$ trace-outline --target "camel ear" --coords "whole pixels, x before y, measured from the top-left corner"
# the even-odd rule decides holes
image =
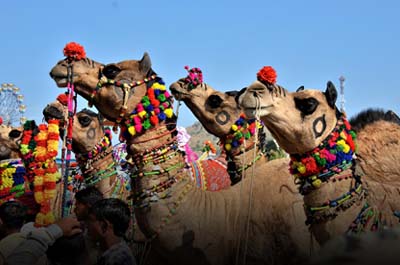
[[[142,73],[146,74],[150,71],[151,67],[151,60],[149,54],[146,52],[145,52],[142,59],[140,60],[139,64],[139,68]]]
[[[303,91],[304,90],[304,86],[300,86],[296,91],[297,92]]]
[[[328,103],[331,108],[335,108],[335,103],[337,99],[337,91],[334,85],[331,81],[328,81],[327,85],[327,89],[326,89],[325,93],[324,93]]]

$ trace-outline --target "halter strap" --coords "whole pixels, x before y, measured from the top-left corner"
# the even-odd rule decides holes
[[[120,109],[120,113],[118,118],[116,119],[114,129],[113,127],[114,132],[116,130],[116,126],[120,124],[124,117],[126,113],[127,109],[127,103],[129,98],[128,96],[130,91],[134,88],[141,85],[149,82],[156,79],[158,75],[154,74],[148,77],[147,77],[142,80],[129,83],[124,83],[110,79],[103,75],[101,76],[95,89],[92,93],[89,102],[89,106],[92,107],[93,105],[93,101],[95,96],[102,87],[106,85],[111,85],[122,88],[123,94],[123,104]]]

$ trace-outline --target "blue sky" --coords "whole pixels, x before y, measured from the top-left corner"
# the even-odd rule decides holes
[[[357,0],[315,1],[269,1],[265,0],[229,1],[205,0],[195,2],[171,0],[136,1],[132,0],[90,1],[74,0],[66,1],[40,0],[34,1],[14,0],[1,2],[0,83],[13,83],[20,88],[27,106],[26,118],[41,121],[43,107],[64,90],[57,88],[48,74],[53,65],[63,57],[62,50],[66,43],[74,41],[84,45],[88,57],[103,63],[108,63],[130,59],[140,59],[145,51],[149,52],[155,71],[169,84],[186,75],[184,65],[200,67],[203,71],[205,82],[222,91],[240,89],[255,80],[257,71],[265,65],[272,65],[278,73],[278,83],[292,91],[303,85],[307,88],[317,88],[325,91],[326,82],[331,79],[339,89],[339,76],[343,75],[346,79],[345,88],[346,112],[350,116],[368,107],[380,107],[400,113],[400,91],[399,87],[400,73],[400,1]],[[186,108],[180,110],[179,124],[186,127],[196,120]],[[79,99],[78,109],[88,106],[83,99]]]

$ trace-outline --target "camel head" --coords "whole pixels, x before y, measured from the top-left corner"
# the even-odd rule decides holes
[[[73,126],[72,131],[72,149],[74,153],[79,154],[86,154],[92,150],[101,140],[104,135],[103,120],[102,116],[88,109],[83,109],[74,116]],[[67,107],[62,100],[62,93],[57,99],[57,100],[49,104],[44,108],[43,112],[46,122],[50,119],[58,119],[63,126],[63,129],[60,124],[60,136],[62,136],[65,132],[68,117],[67,116]]]
[[[204,83],[199,84],[193,87],[190,83],[188,83],[184,77],[170,85],[170,90],[173,96],[178,100],[182,100],[188,107],[202,124],[205,129],[210,133],[220,138],[222,138],[230,132],[232,124],[240,117],[241,111],[236,102],[235,97],[237,93],[233,91],[224,93],[216,90]]]
[[[19,143],[21,139],[22,135],[22,128],[20,128],[4,125],[0,125],[0,160],[15,158],[19,158]]]
[[[327,87],[325,93],[318,90],[304,90],[303,86],[293,93],[289,93],[282,87],[259,78],[247,88],[238,96],[238,100],[246,115],[252,117],[259,116],[282,148],[290,154],[303,154],[317,147],[330,133],[335,128],[337,120],[337,111],[335,104],[337,97],[337,92],[335,87],[332,82],[327,82]]]
[[[151,61],[149,56],[146,52],[141,60],[128,60],[117,63],[113,63],[106,65],[101,64],[86,57],[84,53],[76,57],[71,57],[65,50],[69,43],[64,50],[67,58],[58,62],[51,70],[50,75],[59,87],[66,87],[68,82],[69,77],[75,87],[75,91],[90,103],[95,105],[98,110],[110,121],[115,121],[122,115],[126,113],[130,113],[146,93],[146,81],[142,82],[146,77],[150,77],[153,73],[151,69]]]

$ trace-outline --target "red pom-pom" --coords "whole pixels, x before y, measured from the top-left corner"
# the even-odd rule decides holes
[[[1,116],[0,118],[0,125],[4,124],[3,123],[3,120]]]
[[[65,46],[63,50],[64,56],[65,56],[71,59],[80,60],[86,57],[86,54],[84,48],[79,44],[74,42],[70,42]]]
[[[257,78],[260,82],[265,83],[273,84],[277,82],[276,81],[277,75],[275,70],[270,66],[264,66],[257,74]]]
[[[57,99],[62,105],[67,106],[68,104],[68,96],[64,93],[63,93],[59,95],[58,94]]]

